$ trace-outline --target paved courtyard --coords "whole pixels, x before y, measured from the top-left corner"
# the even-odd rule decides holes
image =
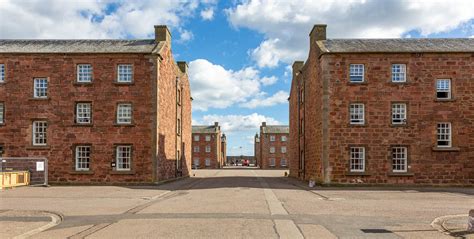
[[[283,176],[285,171],[231,168],[220,170],[195,170],[195,177],[157,186],[135,187],[98,186],[24,187],[0,192],[0,238],[10,238],[16,236],[30,236],[34,238],[304,238],[453,238],[438,230],[451,229],[451,235],[466,238],[474,237],[465,231],[468,210],[474,207],[474,188],[365,188],[361,187],[309,188],[301,182]]]

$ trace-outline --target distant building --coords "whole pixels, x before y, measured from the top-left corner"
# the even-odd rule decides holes
[[[224,164],[225,160],[226,148],[226,138],[225,134],[220,134],[222,133],[218,122],[213,125],[207,126],[192,126],[192,162],[193,168],[210,168],[215,169],[222,168]]]
[[[260,144],[260,139],[258,134],[257,132],[254,138],[254,155],[256,163],[254,163],[258,166],[260,166],[261,159]]]
[[[0,40],[0,157],[44,157],[48,159],[48,175],[50,183],[127,183],[151,183],[188,175],[191,167],[191,99],[186,62],[175,62],[172,54],[171,34],[166,26],[155,26],[155,39],[137,40]]]
[[[260,135],[255,135],[255,156],[258,164],[260,168],[264,169],[275,168],[288,168],[290,163],[288,157],[288,148],[289,130],[289,126],[281,125],[266,125],[266,122],[262,122],[262,124],[260,127]]]
[[[252,165],[256,165],[256,160],[254,156],[247,156],[244,155],[240,156],[227,156],[227,161],[226,159],[227,165],[232,165],[241,164],[243,160],[249,160],[249,164]]]
[[[474,185],[474,39],[326,39],[326,25],[315,25],[310,34],[310,49],[307,61],[293,63],[293,77],[290,94],[290,154],[291,160],[290,175],[304,180],[314,180],[326,184],[340,183],[395,184],[427,184]]]

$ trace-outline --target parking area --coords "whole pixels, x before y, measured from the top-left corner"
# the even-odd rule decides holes
[[[474,208],[474,188],[440,188],[346,187],[333,188],[323,187],[309,188],[303,183],[284,176],[285,170],[266,170],[233,168],[217,170],[194,170],[194,177],[156,186],[130,187],[108,186],[80,186],[26,187],[0,191],[0,216],[1,238],[8,238],[20,235],[27,235],[33,238],[161,238],[352,238],[449,238],[456,236],[469,238],[474,236],[465,231],[468,210]],[[442,229],[450,229],[452,234],[440,233]]]

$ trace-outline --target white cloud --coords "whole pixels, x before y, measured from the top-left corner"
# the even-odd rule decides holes
[[[164,24],[173,27],[180,27],[184,19],[192,17],[199,5],[195,0],[184,1],[164,0],[157,2],[152,0],[134,1],[120,1],[114,2],[110,1],[90,0],[73,1],[51,0],[36,0],[28,1],[2,0],[0,7],[0,22],[6,23],[0,26],[0,38],[56,38],[60,39],[95,38],[125,38],[130,36],[136,38],[146,38],[153,37],[153,25]],[[110,3],[116,4],[116,10],[110,12],[106,11]],[[188,32],[183,35],[183,39],[193,35]]]
[[[308,35],[314,23],[328,23],[328,37],[333,38],[390,38],[399,37],[411,30],[418,30],[425,36],[434,33],[438,33],[452,30],[474,18],[474,1],[469,0],[436,1],[414,0],[387,0],[383,1],[377,0],[325,0],[315,1],[311,0],[291,1],[265,0],[251,0],[241,2],[236,6],[226,10],[229,20],[233,26],[252,29],[264,34],[266,38],[258,47],[249,52],[259,67],[274,67],[283,62],[288,63],[306,58],[309,45]]]
[[[200,12],[201,18],[204,20],[212,20],[214,17],[214,8],[210,7],[212,8],[209,8],[205,9]]]
[[[265,77],[261,78],[261,83],[265,86],[267,86],[275,84],[278,80],[278,78],[274,76],[270,76],[272,77]]]
[[[184,43],[189,41],[193,39],[194,37],[193,33],[187,30],[181,29],[179,29],[180,37],[178,41],[181,43]]]
[[[193,110],[198,110],[205,111],[209,108],[226,108],[237,103],[243,103],[254,97],[257,97],[263,94],[261,91],[261,84],[267,84],[275,81],[276,77],[260,77],[260,72],[252,67],[244,68],[238,71],[229,70],[219,65],[214,64],[204,59],[197,59],[189,63],[189,74],[193,100]]]
[[[283,91],[278,91],[278,92],[271,96],[266,98],[255,98],[247,102],[240,104],[241,107],[253,109],[259,107],[267,107],[274,106],[274,105],[287,103],[287,98],[288,100],[289,95],[287,92]]]
[[[233,132],[254,132],[258,131],[260,126],[262,122],[267,122],[267,124],[277,124],[275,125],[282,124],[273,118],[262,115],[255,113],[247,115],[206,115],[202,117],[202,120],[198,121],[202,124],[207,125],[215,124],[213,123],[218,121],[221,126],[222,131],[227,134],[228,132],[232,133]]]

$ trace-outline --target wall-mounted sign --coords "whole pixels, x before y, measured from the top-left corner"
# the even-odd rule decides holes
[[[36,162],[36,171],[44,171],[44,162]]]
[[[111,167],[116,167],[116,163],[115,162],[111,162]]]

